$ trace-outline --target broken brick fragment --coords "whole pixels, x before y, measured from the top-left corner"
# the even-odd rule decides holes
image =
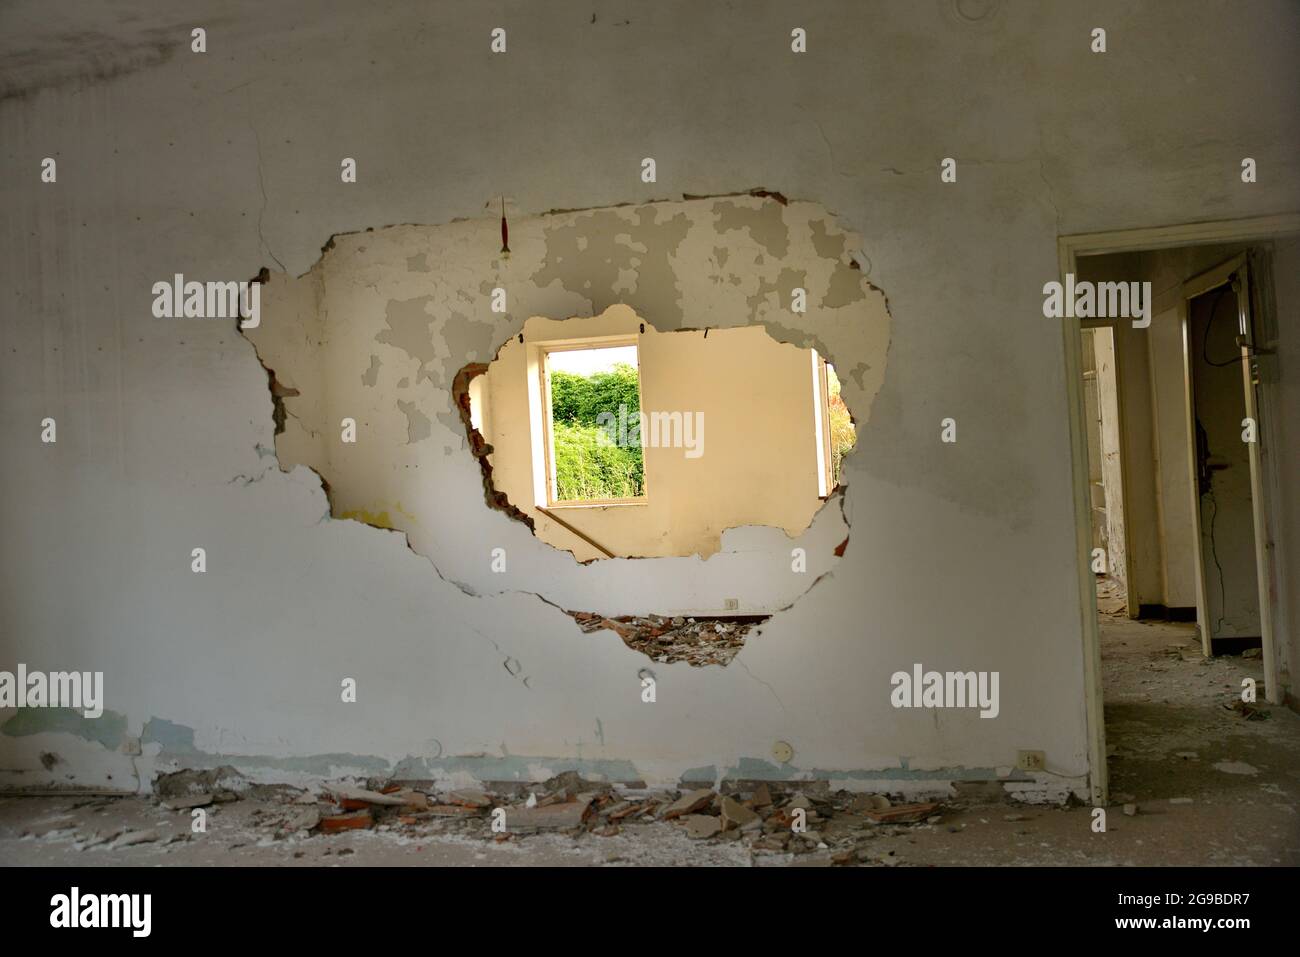
[[[373,827],[374,822],[369,810],[363,810],[354,812],[320,818],[319,829],[325,833],[333,833],[355,829],[367,829]]]

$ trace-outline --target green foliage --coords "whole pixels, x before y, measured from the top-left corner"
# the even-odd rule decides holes
[[[841,396],[841,385],[833,368],[828,366],[829,413],[832,451],[832,487],[839,484],[843,457],[851,451],[856,443],[856,430],[849,411]]]
[[[644,468],[642,447],[618,447],[620,413],[632,428],[639,411],[638,370],[629,364],[618,363],[612,371],[583,376],[568,372],[552,371],[550,376],[557,500],[565,501],[640,497],[644,492]],[[608,427],[597,419],[608,412]]]
[[[563,501],[639,497],[644,489],[642,449],[638,447],[622,447],[610,443],[607,431],[600,426],[554,421],[553,429],[557,498]]]
[[[596,373],[588,377],[567,372],[551,371],[552,414],[555,421],[574,422],[585,425],[597,425],[597,416],[604,411],[618,416],[620,404],[626,405],[628,418],[634,419],[639,407],[638,370],[627,363],[617,363],[613,371]]]

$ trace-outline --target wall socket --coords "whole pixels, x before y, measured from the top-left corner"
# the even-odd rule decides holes
[[[1016,769],[1026,771],[1040,771],[1045,770],[1045,752],[1037,750],[1019,750],[1017,754]]]
[[[724,599],[724,610],[737,610],[739,605],[738,599],[732,598]]]

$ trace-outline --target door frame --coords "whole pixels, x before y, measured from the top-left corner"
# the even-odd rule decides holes
[[[1186,280],[1181,287],[1178,309],[1183,345],[1183,367],[1186,433],[1188,452],[1189,488],[1194,541],[1196,545],[1194,557],[1194,574],[1196,589],[1196,617],[1204,657],[1210,657],[1212,653],[1212,630],[1209,625],[1209,604],[1203,550],[1201,519],[1200,483],[1197,465],[1195,398],[1194,377],[1191,359],[1194,346],[1190,315],[1190,304],[1192,300],[1230,282],[1234,272],[1245,267],[1247,256],[1243,253]]]
[[[1125,615],[1134,620],[1139,618],[1140,608],[1135,581],[1134,551],[1132,547],[1128,510],[1130,501],[1129,456],[1124,446],[1128,431],[1125,425],[1124,368],[1116,322],[1112,319],[1081,319],[1079,330],[1108,331],[1111,341],[1111,373],[1117,420],[1115,424],[1118,435],[1118,465],[1119,479],[1118,488],[1113,488],[1105,482],[1108,511],[1110,495],[1115,496],[1119,506],[1119,521],[1123,546],[1125,590]],[[1106,557],[1107,569],[1112,568],[1110,551]],[[1100,365],[1097,371],[1100,386]]]
[[[1200,533],[1200,499],[1195,460],[1194,409],[1190,404],[1194,396],[1194,380],[1191,361],[1190,301],[1222,286],[1231,285],[1237,302],[1239,330],[1244,330],[1245,341],[1241,348],[1245,414],[1256,423],[1256,441],[1248,444],[1252,505],[1252,517],[1266,701],[1280,703],[1274,642],[1273,607],[1270,584],[1279,580],[1273,560],[1276,549],[1269,549],[1271,518],[1275,509],[1264,481],[1261,445],[1265,440],[1265,431],[1260,421],[1254,362],[1250,357],[1256,345],[1256,319],[1252,310],[1250,272],[1246,254],[1242,253],[1183,282],[1180,306],[1184,344],[1184,372],[1188,401],[1190,464],[1192,483],[1194,532],[1197,546],[1195,561],[1198,595],[1197,623],[1204,623],[1201,628],[1204,654],[1209,657],[1212,646],[1208,599],[1204,586],[1206,575]]]
[[[1094,575],[1091,570],[1091,511],[1088,484],[1087,444],[1084,417],[1079,319],[1067,316],[1061,320],[1062,328],[1076,542],[1076,579],[1083,646],[1085,714],[1088,738],[1089,788],[1094,806],[1105,806],[1109,797],[1101,675],[1100,639],[1096,606]],[[1172,225],[1148,228],[1058,236],[1058,281],[1064,284],[1067,273],[1077,275],[1077,260],[1083,256],[1231,242],[1257,242],[1300,234],[1300,214],[1292,213],[1252,218]],[[1280,693],[1274,681],[1265,686],[1268,697]],[[1264,666],[1276,669],[1276,661]]]

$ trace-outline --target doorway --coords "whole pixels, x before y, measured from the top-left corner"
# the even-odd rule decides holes
[[[1177,633],[1168,644],[1199,658],[1254,652],[1261,701],[1279,702],[1288,695],[1290,680],[1271,632],[1277,623],[1295,617],[1278,582],[1287,580],[1286,537],[1279,532],[1277,511],[1283,480],[1277,468],[1287,446],[1279,441],[1283,387],[1279,368],[1271,358],[1279,339],[1270,257],[1276,244],[1293,257],[1300,216],[1287,216],[1066,237],[1059,241],[1061,283],[1086,279],[1149,283],[1145,320],[1114,319],[1101,324],[1068,317],[1064,323],[1085,664],[1093,803],[1105,803],[1108,785],[1102,658],[1104,615],[1099,624],[1095,551],[1104,536],[1107,575],[1125,584],[1125,608],[1111,623],[1128,627],[1154,622]],[[1113,346],[1117,399],[1113,417],[1119,428],[1118,478],[1106,489],[1106,459],[1099,453],[1106,420],[1100,375],[1108,345]],[[1193,364],[1208,329],[1207,357],[1218,364],[1233,360],[1237,401],[1216,396],[1225,383]],[[1229,588],[1241,589],[1241,579],[1254,586],[1258,633],[1252,637],[1249,597],[1224,598]],[[1223,423],[1240,411],[1235,430],[1240,449],[1222,447]],[[1227,553],[1232,569],[1211,577],[1204,566]],[[1225,590],[1211,606],[1206,585],[1222,581]],[[1279,271],[1276,297],[1290,298],[1290,285]],[[1242,554],[1254,554],[1254,570],[1240,559]],[[1207,520],[1216,506],[1212,543]],[[1201,477],[1207,470],[1215,475],[1207,487]],[[1203,438],[1197,446],[1198,409]],[[1245,268],[1231,264],[1242,256]]]

